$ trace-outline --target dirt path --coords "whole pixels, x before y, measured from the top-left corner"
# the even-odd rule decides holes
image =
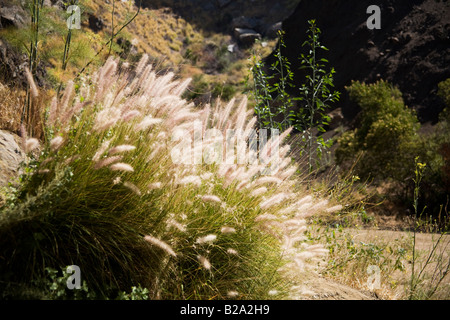
[[[302,284],[297,289],[297,293],[293,298],[303,300],[372,300],[379,299],[377,294],[368,290],[363,290],[349,286],[316,274],[309,274]],[[354,241],[361,241],[367,243],[375,243],[379,241],[387,242],[399,240],[411,241],[411,233],[399,231],[382,230],[366,229],[368,230],[347,229],[354,237]],[[439,237],[437,234],[430,234],[418,233],[416,236],[416,251],[418,255],[417,266],[419,267],[426,260],[431,249]],[[447,262],[450,255],[450,235],[446,235],[441,240],[435,252],[442,253]],[[434,272],[436,264],[432,262],[426,267],[425,272]],[[409,275],[411,271],[411,263],[406,263],[406,275]],[[450,275],[446,276],[441,284],[450,284]],[[399,276],[405,276],[405,273],[399,273]],[[398,290],[404,290],[402,287]]]

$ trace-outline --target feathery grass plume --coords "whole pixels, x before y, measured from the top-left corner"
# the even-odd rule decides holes
[[[318,211],[325,210],[327,205],[328,205],[329,201],[325,199],[322,200],[314,205],[310,208],[311,213],[320,212]]]
[[[148,63],[149,58],[148,54],[144,53],[138,63],[135,70],[136,74],[136,78],[137,80],[142,73],[144,69],[144,68],[148,66],[147,61]]]
[[[201,180],[210,180],[214,176],[212,172],[206,172],[200,175]]]
[[[226,252],[231,255],[238,255],[238,251],[232,248],[228,248]]]
[[[104,109],[97,114],[95,121],[95,125],[93,129],[100,132],[108,129],[112,127],[120,120],[121,116],[120,110],[117,108],[106,108],[108,109]]]
[[[112,148],[108,151],[108,155],[113,155],[117,153],[119,153],[131,151],[136,149],[136,147],[132,145],[119,145]]]
[[[248,181],[243,181],[239,183],[236,188],[237,190],[241,190],[247,186],[250,182]]]
[[[181,122],[183,122],[187,120],[193,120],[198,118],[199,117],[198,113],[192,112],[188,110],[184,110],[186,111],[178,112],[172,119],[171,117],[171,121],[169,125],[173,126],[180,123]]]
[[[155,82],[153,85],[148,87],[147,92],[149,95],[153,96],[157,96],[170,95],[170,90],[172,89],[172,85],[171,81],[174,77],[174,73],[172,72],[168,72],[168,73],[162,76],[158,79],[160,81]]]
[[[43,167],[49,163],[50,163],[55,160],[54,157],[50,157],[46,159],[40,163],[40,167]]]
[[[251,195],[255,197],[257,197],[267,192],[269,190],[265,187],[261,187],[256,189],[252,191],[251,190]]]
[[[92,101],[80,109],[76,117],[69,117],[57,126],[48,126],[52,136],[61,135],[65,140],[56,154],[41,154],[40,163],[50,156],[55,158],[44,167],[52,170],[43,176],[32,170],[33,178],[25,181],[16,207],[0,211],[0,251],[11,258],[7,266],[0,264],[0,276],[17,269],[24,283],[31,283],[30,275],[39,274],[38,265],[60,265],[70,261],[77,261],[91,271],[85,277],[94,290],[107,291],[106,284],[116,283],[120,292],[139,282],[146,285],[152,298],[179,299],[194,297],[203,299],[226,298],[227,291],[231,289],[248,298],[269,298],[268,289],[278,290],[287,284],[281,268],[285,261],[296,267],[295,259],[309,264],[307,256],[295,254],[309,250],[301,245],[307,223],[302,219],[294,220],[295,209],[283,216],[284,200],[290,209],[294,201],[307,195],[290,178],[292,173],[288,150],[274,139],[267,142],[275,146],[279,143],[280,160],[269,154],[268,159],[275,163],[275,176],[261,176],[269,165],[257,162],[258,150],[245,163],[236,163],[239,157],[233,158],[233,163],[181,165],[172,162],[171,152],[178,142],[171,139],[175,129],[184,129],[184,135],[194,135],[194,124],[203,136],[208,129],[235,131],[231,138],[243,140],[233,150],[249,154],[256,121],[246,109],[246,97],[237,103],[217,104],[213,109],[209,104],[200,109],[180,97],[190,80],[174,80],[174,74],[159,75],[142,59],[138,71],[118,71],[117,60],[109,59],[102,68],[81,80],[79,92],[67,93],[67,106],[80,106],[79,101]],[[41,225],[46,247],[32,252],[25,248],[19,256],[11,253],[22,245],[17,239],[35,243],[34,235],[25,233],[22,222],[15,224],[18,220]],[[268,202],[261,210],[259,203],[284,193],[287,197],[276,205]],[[319,200],[311,199],[300,204],[309,214]],[[57,109],[64,103],[55,99],[53,119],[64,114]],[[160,118],[159,125],[143,125]],[[27,263],[31,256],[36,262],[33,266]],[[311,247],[311,253],[321,252],[318,248]],[[45,141],[45,150],[49,149],[51,141]],[[78,158],[67,166],[63,162]],[[213,259],[214,269],[206,257]],[[205,141],[205,146],[211,146],[212,141]],[[170,239],[169,244],[159,239]],[[134,172],[131,179],[127,172]],[[95,170],[104,167],[111,170]],[[132,154],[121,154],[133,150]]]
[[[122,115],[121,120],[125,122],[132,120],[132,119],[140,116],[142,114],[137,110],[131,110],[126,112]]]
[[[67,112],[69,107],[69,103],[73,93],[74,89],[74,82],[70,80],[67,84],[62,97],[61,101],[61,105],[59,110],[61,114],[63,114]]]
[[[297,201],[294,205],[298,207],[299,206],[305,203],[309,203],[313,201],[313,197],[310,195],[308,195],[303,197],[298,201]]]
[[[219,130],[223,128],[226,123],[227,119],[228,120],[231,110],[235,103],[236,98],[232,98],[227,104],[223,110],[219,110],[218,114],[219,121],[217,127]],[[218,100],[217,106],[218,110],[220,107],[220,100]]]
[[[272,206],[277,205],[287,198],[289,198],[291,195],[292,194],[280,193],[264,201],[260,204],[261,209],[265,210],[266,209]]]
[[[297,168],[294,166],[292,166],[286,170],[283,171],[278,174],[278,177],[283,180],[289,179],[290,178],[297,172]]]
[[[178,184],[192,184],[198,186],[200,186],[202,183],[201,178],[198,176],[194,176],[193,175],[184,177],[179,181],[178,180]]]
[[[272,214],[262,214],[258,216],[255,219],[255,221],[272,221],[277,220],[280,218]]]
[[[27,139],[25,145],[25,153],[28,153],[34,150],[39,147],[39,140],[35,138],[29,138],[31,139]]]
[[[52,98],[49,110],[48,123],[49,126],[53,126],[55,123],[57,119],[58,115],[58,100],[56,96]]]
[[[54,138],[50,141],[50,147],[53,152],[59,150],[64,142],[64,141],[63,137],[59,136],[58,136]]]
[[[235,123],[235,130],[244,130],[244,126],[247,118],[246,113],[247,106],[248,100],[247,96],[243,96],[238,106],[234,116],[233,123]]]
[[[100,147],[94,155],[92,159],[92,161],[96,162],[100,160],[101,157],[106,151],[108,149],[111,142],[111,140],[105,140]]]
[[[218,196],[212,195],[202,195],[204,196],[200,196],[201,200],[205,202],[216,203],[220,203],[222,202]]]
[[[148,186],[148,188],[149,190],[160,189],[162,185],[161,182],[153,182],[155,183],[150,183]]]
[[[35,82],[33,76],[30,71],[28,67],[25,67],[25,73],[27,81],[30,87],[30,91],[33,97],[36,98],[39,96],[39,91]]]
[[[139,188],[140,187],[138,187],[134,184],[128,181],[124,182],[123,185],[129,189],[136,194],[136,195],[141,196],[142,194]]]
[[[191,77],[181,82],[178,86],[173,89],[171,93],[176,96],[181,96],[187,89],[189,85],[192,81]]]
[[[330,208],[327,208],[325,211],[328,213],[332,213],[342,210],[343,206],[341,205],[336,205]]]
[[[196,240],[196,243],[202,244],[206,243],[210,243],[214,242],[217,238],[217,236],[213,234],[209,234],[209,235],[201,237]]]
[[[221,233],[225,234],[229,234],[237,232],[236,231],[236,229],[232,227],[225,226],[221,228]]]
[[[151,116],[147,116],[136,126],[136,130],[141,131],[141,130],[145,130],[148,128],[153,125],[160,124],[162,121],[163,120],[158,118],[154,118]]]
[[[115,163],[110,166],[110,169],[113,171],[118,171],[133,172],[134,170],[132,166],[128,164],[124,163]]]
[[[105,64],[94,77],[93,81],[94,80],[97,84],[97,89],[94,97],[95,101],[102,101],[102,98],[104,98],[107,91],[104,89],[106,88],[110,89],[114,87],[113,84],[116,79],[114,76],[117,69],[117,63],[112,55],[105,63]]]
[[[177,229],[182,232],[186,232],[187,230],[187,229],[186,225],[180,223],[174,219],[172,218],[171,218],[166,222],[168,227],[173,227]]]
[[[259,178],[252,183],[253,186],[258,186],[262,184],[279,184],[284,180],[282,180],[279,178],[272,176],[264,176],[260,178]]]
[[[200,263],[204,269],[209,270],[211,269],[211,264],[209,260],[205,257],[201,255],[198,255],[197,258]]]
[[[274,296],[278,294],[279,293],[278,290],[271,290],[268,292],[269,296]]]
[[[92,102],[88,101],[85,101],[83,102],[78,102],[72,107],[67,110],[64,115],[60,118],[61,122],[63,125],[67,125],[67,124],[71,118],[75,115],[79,114],[79,112],[89,104]]]
[[[148,242],[156,246],[163,250],[170,255],[174,257],[178,256],[177,255],[171,247],[165,242],[152,236],[148,235],[147,235],[143,238]]]
[[[76,155],[69,157],[65,160],[64,159],[64,164],[67,165],[68,165],[74,161],[80,159],[80,155]]]
[[[297,217],[301,217],[305,218],[309,216],[312,212],[310,209],[312,207],[313,203],[314,202],[307,202],[303,204],[297,208],[297,212],[296,215]]]

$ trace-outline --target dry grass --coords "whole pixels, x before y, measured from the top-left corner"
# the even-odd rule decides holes
[[[43,119],[45,108],[49,101],[50,97],[54,92],[51,90],[44,90],[40,89],[38,97],[32,99],[31,111],[29,116],[28,123],[23,115],[23,110],[26,100],[26,91],[19,88],[11,88],[0,83],[0,129],[8,130],[17,134],[20,134],[22,121],[22,117],[24,118],[23,123],[30,133],[31,133],[30,129],[32,128],[32,135],[38,138],[43,138]]]
[[[0,129],[11,131],[17,133],[20,131],[20,121],[26,93],[23,90],[11,88],[0,83]]]

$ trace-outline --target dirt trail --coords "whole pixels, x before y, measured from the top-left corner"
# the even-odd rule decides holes
[[[317,274],[310,274],[304,281],[301,287],[298,288],[298,295],[294,298],[304,300],[372,300],[379,299],[378,295],[374,292],[358,289],[321,276]],[[381,239],[385,242],[395,241],[397,239],[411,239],[411,233],[399,231],[369,229],[365,230],[351,229],[346,229],[354,236],[354,240],[369,243]],[[416,250],[419,255],[417,264],[419,265],[425,260],[434,244],[440,236],[436,234],[416,233]],[[436,252],[443,252],[447,259],[450,254],[450,235],[446,235],[441,239],[440,244],[437,248]],[[406,269],[406,273],[410,275],[411,269],[411,264],[407,262]],[[426,270],[432,273],[435,264],[431,263]],[[444,279],[443,284],[450,284],[450,274]],[[405,290],[400,287],[399,290]]]

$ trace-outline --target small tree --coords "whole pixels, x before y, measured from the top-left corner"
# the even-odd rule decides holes
[[[255,111],[260,129],[277,129],[283,131],[292,126],[292,116],[291,111],[293,104],[293,99],[287,91],[289,87],[294,87],[293,82],[293,73],[290,68],[290,63],[286,57],[282,55],[281,51],[285,44],[283,38],[284,33],[280,31],[278,44],[275,53],[276,60],[269,67],[270,75],[265,72],[266,67],[264,61],[259,58],[256,54],[253,57],[254,61],[251,70],[253,78],[253,94],[256,102]]]
[[[325,68],[326,59],[318,57],[318,49],[329,50],[320,44],[319,39],[320,29],[316,27],[315,20],[311,20],[308,32],[308,40],[304,42],[303,46],[308,47],[308,54],[300,56],[301,62],[301,69],[306,71],[305,83],[300,87],[298,96],[291,95],[289,88],[296,87],[293,83],[294,73],[291,69],[289,60],[281,52],[285,45],[283,38],[283,32],[279,32],[279,41],[274,55],[276,60],[269,66],[270,76],[265,71],[266,67],[263,61],[255,56],[252,69],[253,81],[253,93],[256,103],[255,110],[260,128],[276,128],[282,130],[291,127],[302,133],[302,138],[305,148],[300,152],[308,154],[309,171],[313,170],[314,154],[320,159],[324,149],[329,148],[332,142],[323,140],[323,134],[330,119],[325,113],[330,103],[338,101],[340,92],[332,91],[334,68],[327,72]],[[314,127],[320,132],[319,137],[314,137],[313,132]],[[294,102],[299,101],[298,111],[294,111]]]
[[[308,32],[308,39],[301,45],[308,48],[308,54],[301,54],[300,58],[301,62],[301,69],[306,71],[305,81],[299,89],[301,95],[297,98],[301,103],[300,107],[295,117],[295,128],[302,132],[303,142],[307,144],[303,152],[307,153],[310,172],[313,168],[313,160],[314,152],[320,160],[323,150],[330,147],[332,142],[324,140],[322,134],[326,131],[324,127],[329,124],[330,117],[325,112],[329,107],[329,103],[335,102],[339,100],[340,93],[337,91],[332,91],[333,81],[334,68],[327,72],[324,65],[329,61],[324,58],[319,58],[318,49],[329,51],[328,49],[320,43],[319,38],[321,31],[316,25],[315,20],[308,21],[310,26]],[[315,140],[313,136],[313,128],[317,128],[320,134]],[[316,143],[316,148],[313,147]]]

